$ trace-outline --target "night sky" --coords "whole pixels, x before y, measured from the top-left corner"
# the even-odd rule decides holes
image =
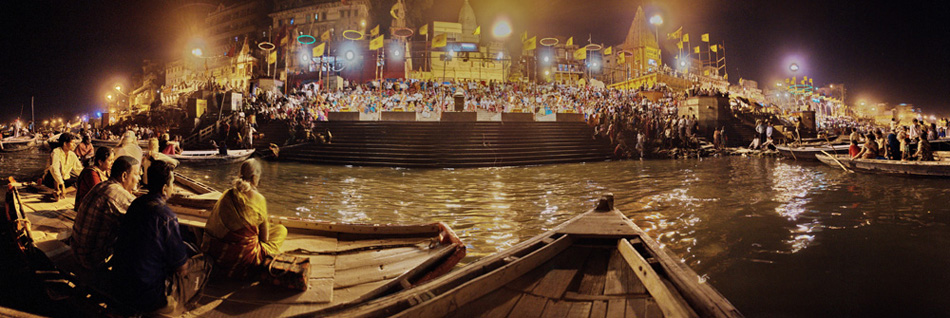
[[[515,28],[513,40],[526,26],[532,36],[575,36],[575,42],[584,42],[590,33],[593,42],[614,45],[622,42],[639,5],[643,6],[648,17],[658,13],[665,19],[659,30],[665,63],[671,62],[675,44],[664,36],[682,25],[697,46],[700,33],[709,33],[713,42],[725,42],[729,77],[734,84],[740,77],[758,81],[761,87],[778,81],[787,76],[788,61],[793,60],[803,67],[798,76],[806,75],[815,79],[815,84],[845,83],[850,101],[911,103],[942,116],[950,115],[950,22],[950,1],[893,1],[887,2],[807,0],[789,1],[719,0],[712,1],[548,0],[470,0],[485,36],[497,16],[506,15]],[[0,10],[8,28],[2,34],[0,78],[0,120],[8,121],[17,117],[23,104],[25,118],[29,117],[30,96],[36,96],[36,119],[68,114],[93,113],[104,108],[105,96],[114,84],[121,83],[127,88],[132,74],[140,68],[143,59],[167,60],[172,54],[179,29],[171,11],[181,0],[103,1],[3,1]],[[437,6],[427,10],[432,20],[456,21],[462,0],[434,0]],[[383,25],[388,25],[387,11],[393,0],[373,1]]]

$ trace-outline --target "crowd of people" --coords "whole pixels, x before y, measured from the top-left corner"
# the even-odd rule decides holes
[[[902,127],[895,117],[887,128],[874,128],[863,134],[859,132],[857,128],[853,128],[850,135],[849,155],[853,158],[900,160],[935,161],[933,148],[930,142],[946,137],[946,127],[938,127],[935,122],[927,125],[917,119],[913,119],[910,125]],[[864,143],[859,147],[858,145],[863,139]],[[916,143],[916,149],[912,146]]]
[[[176,214],[168,207],[166,201],[174,191],[174,171],[179,164],[176,160],[160,152],[158,138],[150,138],[147,147],[142,148],[137,144],[138,137],[134,131],[127,131],[115,147],[102,146],[93,149],[90,162],[84,167],[79,154],[80,137],[67,131],[59,136],[60,145],[52,151],[42,183],[53,190],[54,200],[63,199],[69,186],[77,188],[74,208],[77,212],[69,244],[78,264],[109,282],[113,297],[134,314],[155,315],[177,315],[185,309],[184,305],[196,295],[208,280],[212,266],[217,267],[224,279],[243,279],[259,277],[267,261],[277,256],[287,231],[283,225],[269,224],[266,200],[257,190],[261,175],[261,165],[254,158],[243,163],[238,177],[215,205],[207,221],[202,238],[180,227]],[[147,193],[135,197],[140,188]]]

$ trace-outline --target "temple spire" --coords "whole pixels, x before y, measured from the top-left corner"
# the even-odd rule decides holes
[[[647,21],[642,7],[638,7],[636,14],[623,45],[624,49],[632,49],[640,47],[658,47],[655,37],[655,35]]]

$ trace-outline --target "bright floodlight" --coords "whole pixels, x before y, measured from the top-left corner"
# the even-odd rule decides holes
[[[110,95],[107,95],[107,97],[109,100],[113,99],[113,97],[110,93]]]
[[[789,70],[793,72],[795,72],[799,70],[800,68],[798,64],[794,63],[793,63],[789,66]]]
[[[657,15],[652,16],[650,20],[650,23],[654,25],[661,25],[663,22],[663,20],[661,16],[657,14]]]
[[[352,51],[347,51],[345,54],[345,59],[350,61],[354,59],[355,57],[355,53]]]
[[[498,61],[499,60],[502,60],[504,56],[503,53],[504,52],[499,52],[497,56]]]
[[[117,91],[121,91],[121,87],[120,85],[116,85],[115,88]]]
[[[506,21],[498,21],[493,28],[493,35],[499,39],[503,39],[510,35],[512,31],[510,24]]]
[[[543,59],[544,62],[549,62],[550,58],[549,56],[545,56]]]
[[[199,48],[194,48],[191,53],[195,56],[200,57],[202,57],[203,53],[203,51]]]
[[[686,66],[686,62],[685,61],[681,61],[680,64],[681,67],[685,67]]]

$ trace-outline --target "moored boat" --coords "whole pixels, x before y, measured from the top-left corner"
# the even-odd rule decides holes
[[[821,145],[817,144],[798,146],[784,145],[776,146],[777,151],[783,156],[797,160],[817,160],[816,155],[820,154],[824,151],[830,153],[846,154],[850,146],[849,144]]]
[[[447,273],[465,256],[465,247],[451,229],[443,223],[408,225],[352,224],[272,216],[270,222],[286,225],[289,233],[282,247],[283,252],[309,259],[312,267],[309,279],[310,288],[303,292],[252,282],[212,279],[202,292],[195,307],[186,314],[193,316],[257,316],[262,317],[287,316],[314,312],[363,302],[408,288]],[[74,298],[80,302],[87,298],[99,312],[95,314],[111,313],[109,308],[121,308],[121,304],[114,302],[100,279],[78,266],[67,244],[75,217],[71,197],[55,202],[46,202],[42,193],[23,193],[7,203],[23,211],[22,215],[30,221],[31,248],[39,251],[42,258],[28,263],[32,269],[53,274],[38,284],[53,284],[46,289],[59,289],[56,294]],[[203,207],[221,193],[187,178],[179,178],[188,181],[178,182],[176,197],[191,197],[191,201],[168,200],[171,207],[178,215],[180,223],[191,230],[199,237],[210,212]]]
[[[842,166],[855,171],[879,173],[918,176],[943,177],[950,177],[950,155],[943,152],[938,152],[935,156],[936,161],[908,161],[898,160],[851,158],[847,155],[835,155],[831,157],[823,154],[816,157],[818,160],[830,166],[838,168]]]
[[[582,214],[542,234],[518,244],[506,251],[481,259],[458,270],[412,289],[333,313],[334,317],[547,317],[564,316],[587,317],[742,317],[732,304],[669,251],[665,250],[614,207],[612,195],[605,195],[595,209]]]
[[[12,137],[4,138],[0,141],[0,145],[2,145],[2,149],[0,149],[0,152],[17,152],[26,150],[34,148],[36,144],[36,137],[30,136],[23,136],[21,137]]]
[[[213,165],[218,164],[229,164],[243,161],[250,157],[254,153],[255,149],[239,149],[235,150],[228,150],[228,155],[221,155],[218,150],[187,150],[177,155],[171,155],[169,156],[183,163],[190,164]]]

